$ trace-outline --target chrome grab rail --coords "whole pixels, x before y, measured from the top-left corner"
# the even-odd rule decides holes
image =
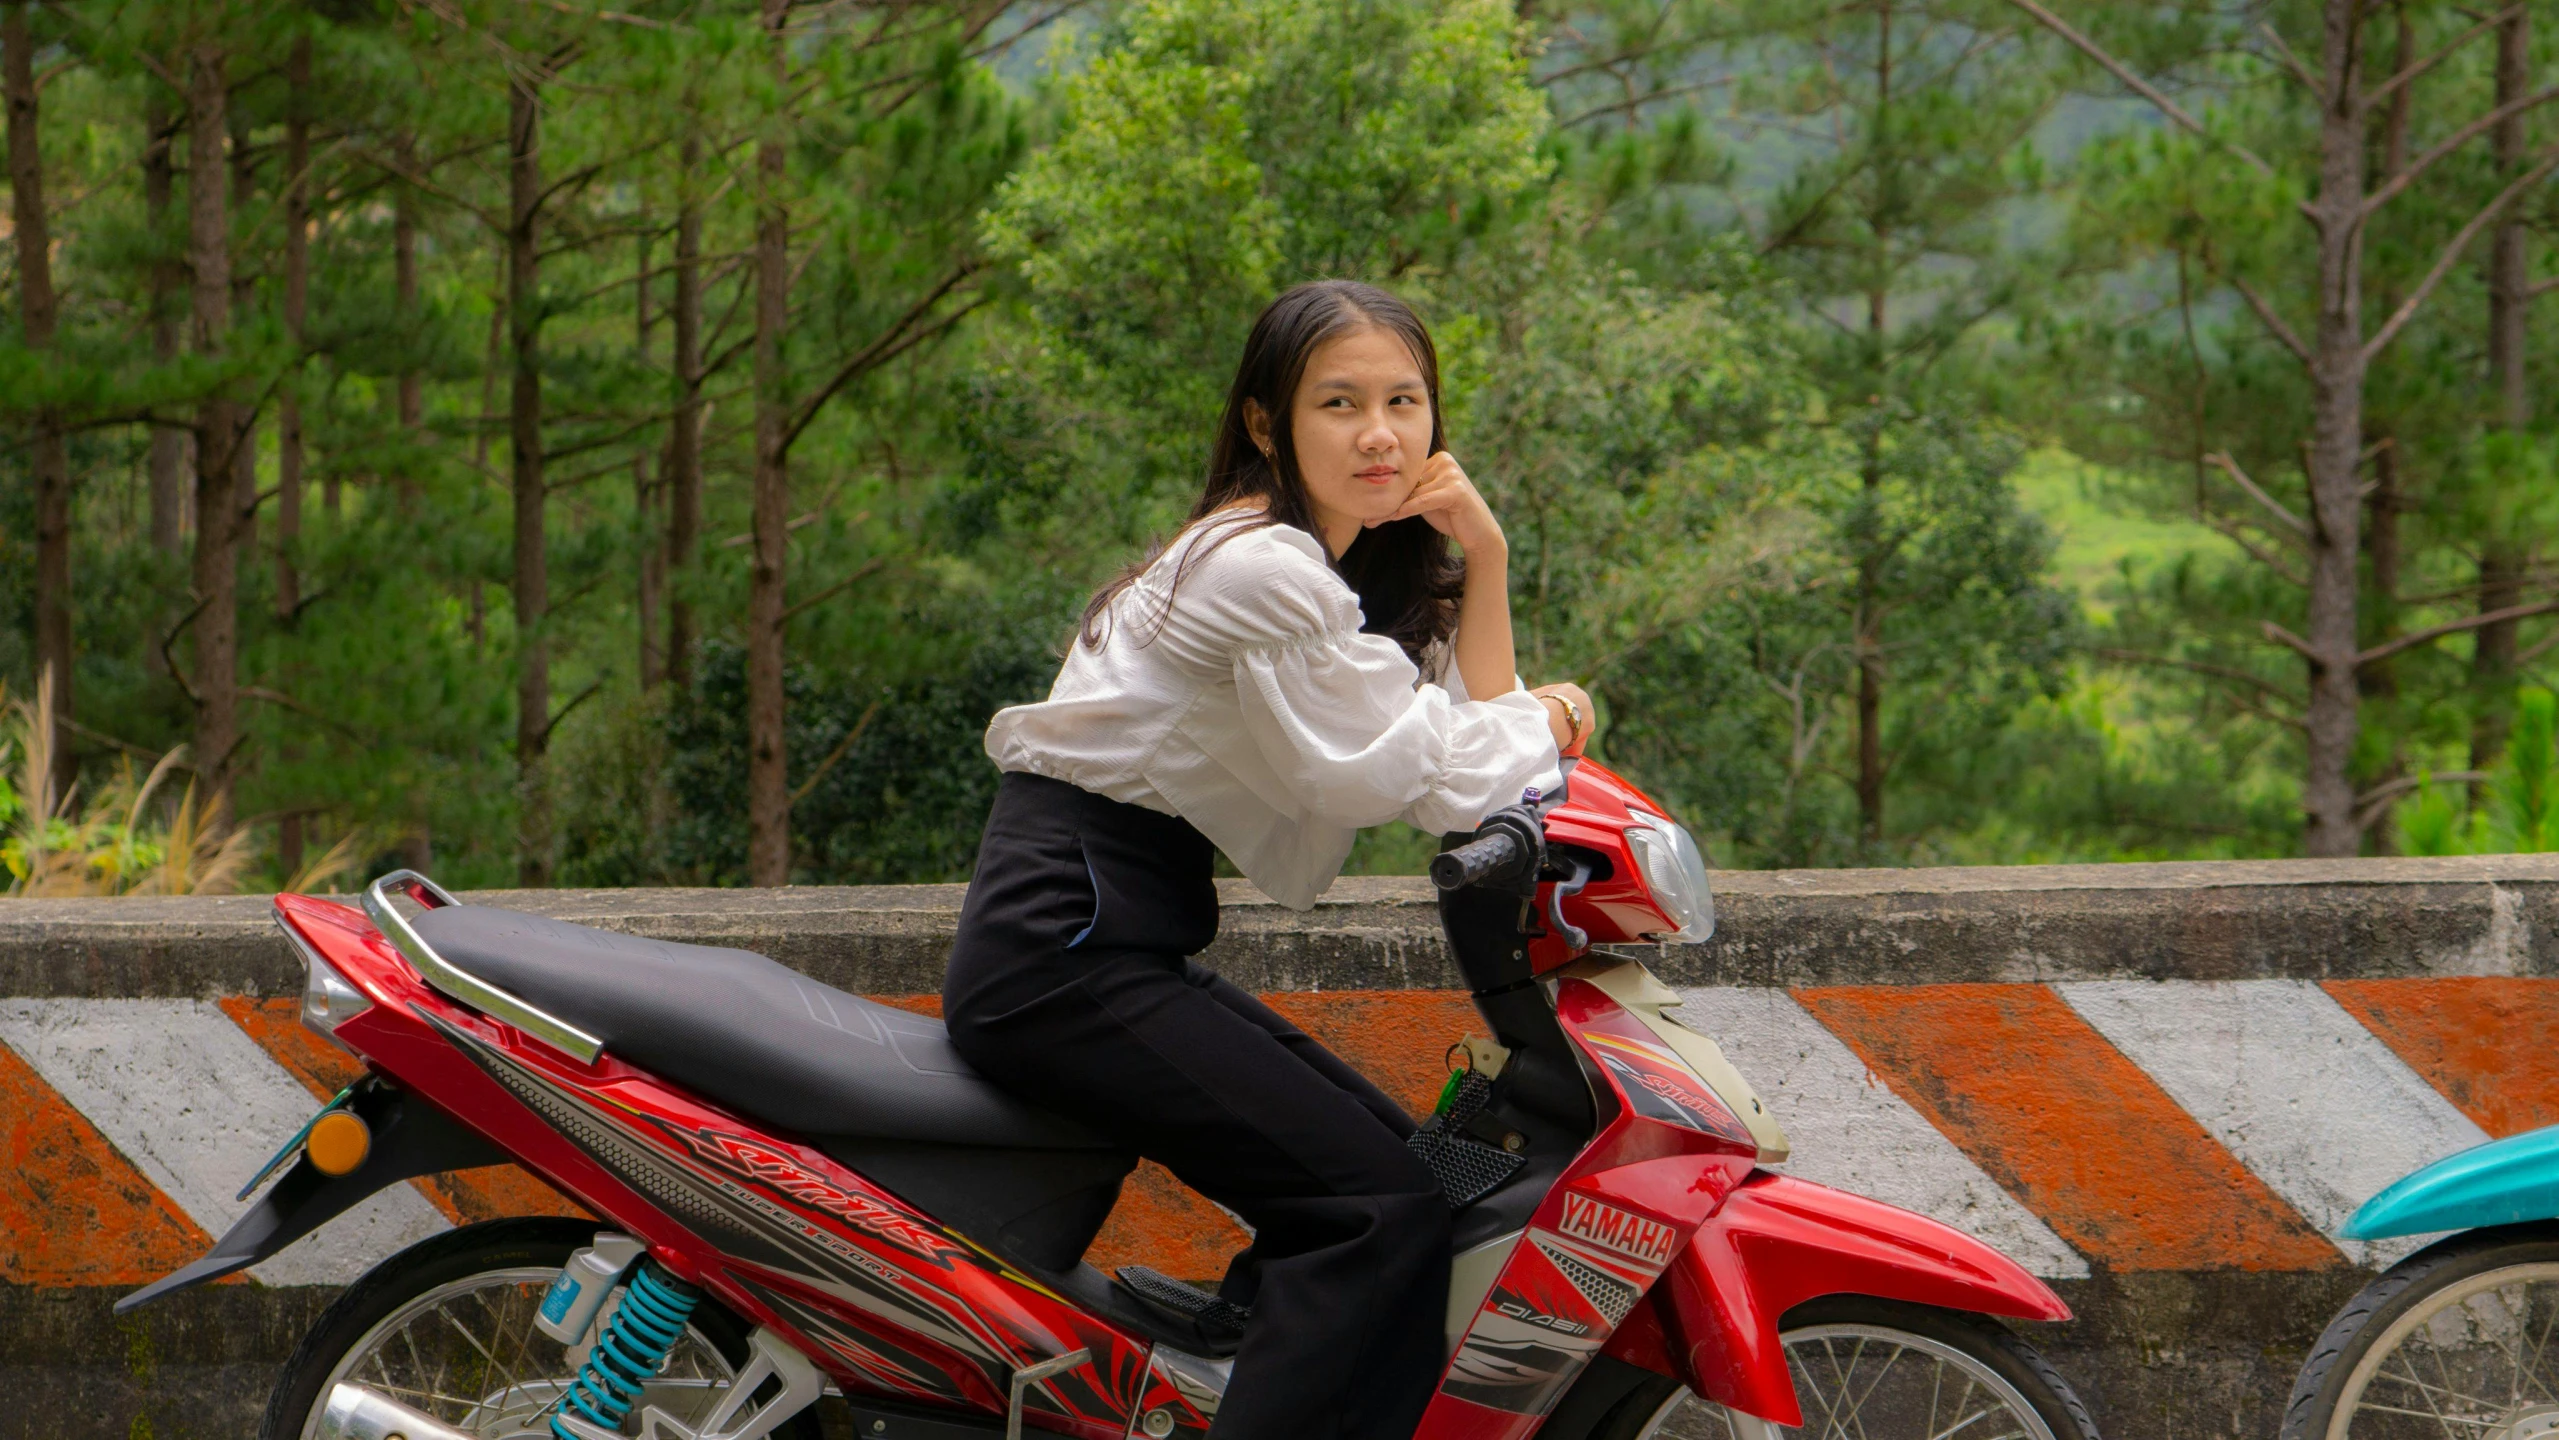
[[[442,958],[393,907],[385,887],[413,885],[433,896],[437,908],[459,904],[450,894],[418,871],[402,869],[378,877],[362,894],[363,908],[384,935],[412,964],[432,988],[539,1039],[583,1062],[593,1063],[604,1049],[601,1041],[504,990],[479,979]]]

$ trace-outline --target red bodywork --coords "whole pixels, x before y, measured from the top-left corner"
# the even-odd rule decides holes
[[[1567,802],[1547,814],[1544,827],[1549,846],[1574,846],[1600,857],[1600,872],[1561,903],[1563,920],[1586,931],[1590,943],[1635,943],[1679,929],[1656,903],[1635,864],[1625,832],[1636,823],[1632,813],[1639,810],[1670,820],[1671,812],[1629,782],[1591,762],[1583,761],[1572,772]],[[1557,934],[1533,936],[1529,952],[1532,969],[1541,975],[1570,963],[1582,954]]]
[[[1150,1384],[1150,1342],[1090,1313],[961,1239],[830,1158],[605,1055],[589,1066],[433,992],[360,911],[301,896],[280,896],[278,914],[376,1005],[341,1023],[334,1034],[379,1070],[461,1120],[613,1225],[646,1241],[658,1259],[747,1319],[783,1332],[848,1392],[1002,1414],[1012,1371],[1084,1347],[1093,1359],[1033,1389],[1025,1405],[1043,1428],[1092,1440],[1123,1440]]]
[[[2002,1254],[1949,1226],[1846,1192],[1763,1171],[1742,1184],[1695,1234],[1652,1301],[1669,1372],[1720,1403],[1791,1426],[1801,1423],[1784,1355],[1777,1341],[1777,1322],[1793,1305],[1828,1294],[1858,1294],[2040,1321],[2067,1320],[2070,1311],[2047,1286]]]
[[[275,902],[280,919],[375,1003],[333,1032],[376,1069],[461,1120],[747,1319],[791,1338],[848,1393],[1000,1416],[1012,1372],[1082,1347],[1091,1360],[1029,1390],[1026,1419],[1036,1428],[1094,1440],[1127,1440],[1138,1417],[1165,1407],[1183,1438],[1206,1429],[1198,1362],[1154,1352],[1150,1339],[1076,1304],[826,1156],[605,1054],[589,1065],[433,991],[363,914],[345,906],[290,894]],[[1655,1033],[1585,977],[1549,977],[1558,1020],[1605,1097],[1599,1131],[1540,1202],[1460,1344],[1417,1433],[1421,1440],[1521,1440],[1535,1431],[1594,1356],[1604,1352],[1674,1377],[1711,1399],[1784,1424],[1800,1423],[1776,1324],[1792,1304],[1844,1291],[2048,1321],[2068,1316],[2052,1292],[1997,1252],[1937,1223],[1868,1200],[1758,1171],[1752,1134]],[[1623,838],[1631,807],[1667,812],[1587,761],[1545,823],[1550,841],[1595,852],[1606,868],[1562,909],[1595,942],[1628,941],[1674,928],[1648,895]],[[1559,937],[1531,937],[1532,966],[1550,973],[1576,957]]]

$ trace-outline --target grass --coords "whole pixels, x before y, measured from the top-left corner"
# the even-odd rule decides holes
[[[2055,446],[2033,452],[2011,477],[2021,503],[2040,518],[2056,537],[2053,577],[2073,591],[2100,625],[2113,617],[2106,597],[2128,562],[2137,573],[2192,551],[2236,559],[2240,553],[2228,540],[2202,523],[2186,518],[2165,519],[2135,511],[2121,497],[2125,477]]]

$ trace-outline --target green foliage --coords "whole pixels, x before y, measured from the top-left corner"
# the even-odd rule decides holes
[[[2559,696],[2541,687],[2524,687],[2515,695],[2514,720],[2505,755],[2486,780],[2487,806],[2465,809],[2457,785],[2430,780],[2398,807],[2396,819],[2406,853],[2422,855],[2541,853],[2559,850]]]
[[[1450,443],[1507,527],[1522,672],[1587,684],[1607,720],[1598,752],[1680,809],[1728,864],[1995,862],[2286,853],[2299,826],[2298,658],[2265,636],[2304,623],[2286,524],[2202,456],[2220,450],[2296,514],[2307,378],[2236,288],[2309,325],[2295,214],[2316,110],[2253,25],[2304,40],[2305,8],[2063,6],[2085,31],[2191,103],[2212,139],[2157,124],[2007,0],[1589,0],[1561,9],[1484,0],[1131,0],[1004,42],[1039,12],[978,0],[875,9],[797,5],[781,78],[757,6],[639,2],[612,20],[496,0],[410,8],[144,4],[34,9],[62,329],[49,352],[0,329],[0,679],[33,684],[34,512],[21,433],[46,412],[71,420],[78,794],[127,805],[195,727],[190,558],[152,543],[151,454],[216,386],[256,399],[257,542],[240,560],[240,883],[281,882],[286,824],[371,862],[429,859],[448,884],[503,883],[519,861],[511,336],[538,318],[557,875],[572,884],[744,879],[744,652],[758,206],[788,205],[793,304],[770,365],[807,420],[792,452],[786,743],[797,880],[882,881],[964,877],[994,777],[980,746],[987,715],[1044,689],[1083,594],[1166,532],[1195,496],[1204,445],[1246,326],[1279,288],[1336,274],[1386,284],[1422,309],[1442,347]],[[2372,371],[2364,632],[2372,645],[2550,594],[2559,458],[2547,424],[2493,425],[2480,367],[2481,268],[2464,260]],[[2547,691],[2552,620],[2528,613],[2487,643],[2450,629],[2371,669],[2357,774],[2381,816],[2372,844],[2430,853],[2543,845],[2552,835]],[[188,183],[179,46],[212,36],[231,59],[234,325],[218,355],[187,344]],[[674,217],[699,210],[707,412],[700,558],[667,568]],[[2366,305],[2396,305],[2499,176],[2479,143],[2367,223]],[[544,193],[535,314],[510,313],[503,261],[509,85],[539,71]],[[297,335],[283,302],[284,133],[297,116],[315,122],[308,303]],[[2454,49],[2405,123],[2422,151],[2492,80],[2481,45]],[[79,884],[144,873],[168,851],[165,782]],[[297,402],[306,451],[299,534],[280,542],[277,404]],[[1362,837],[1353,869],[1413,870],[1433,840],[1393,826]],[[86,818],[18,819],[19,856],[80,852]],[[2397,8],[2426,54],[2473,23],[2429,2]],[[694,617],[689,683],[664,680],[669,603]],[[401,216],[412,220],[414,299],[399,290]],[[2279,157],[2271,176],[2232,159],[2232,140]],[[296,43],[310,45],[309,85],[283,83]]]
[[[999,506],[1011,526],[1105,526],[1104,540],[1122,547],[1160,530],[1186,505],[1234,357],[1255,314],[1276,290],[1305,279],[1347,275],[1398,284],[1424,302],[1468,241],[1541,179],[1542,99],[1527,80],[1525,29],[1497,0],[1374,0],[1348,7],[1317,0],[1157,0],[1125,10],[1083,70],[1060,82],[1061,131],[1003,186],[983,225],[989,252],[1015,265],[1028,295],[1023,315],[997,327],[977,403],[992,414],[961,417],[974,442],[980,490],[968,501],[977,515]]]
[[[2310,633],[2302,535],[2310,510],[2304,452],[2319,391],[2305,357],[2336,281],[2320,276],[2300,205],[2319,188],[2321,105],[2296,77],[2286,48],[2317,54],[2321,12],[2295,5],[2244,15],[2226,7],[2096,7],[2075,14],[2155,73],[2189,78],[2203,137],[2169,126],[2128,127],[2097,136],[2076,157],[2067,265],[2116,277],[2037,328],[2033,387],[2058,439],[2115,471],[2117,502],[2148,520],[2203,523],[2227,537],[2130,587],[2102,653],[2144,663],[2149,679],[2228,733],[2265,732],[2252,746],[2297,773],[2306,754],[2298,733],[2310,677],[2285,637]],[[2386,196],[2358,224],[2359,325],[2369,344],[2404,306],[2409,319],[2375,355],[2361,388],[2362,482],[2355,630],[2373,660],[2359,667],[2358,743],[2348,766],[2370,849],[2435,852],[2494,843],[2465,786],[2434,785],[2399,799],[2425,775],[2492,768],[2515,688],[2549,635],[2549,621],[2525,614],[2497,626],[2472,622],[2547,592],[2546,556],[2559,535],[2546,417],[2532,404],[2508,414],[2483,336],[2494,231],[2452,244],[2506,179],[2488,144],[2445,144],[2495,104],[2496,41],[2468,44],[2476,18],[2456,5],[2416,3],[2358,15],[2372,86],[2422,55],[2440,58],[2370,107],[2368,186]],[[2547,324],[2531,321],[2524,388],[2546,388]],[[2404,186],[2389,185],[2394,168],[2437,154],[2441,159]],[[2523,121],[2530,147],[2548,143],[2538,121]],[[2525,69],[2547,67],[2544,38]]]

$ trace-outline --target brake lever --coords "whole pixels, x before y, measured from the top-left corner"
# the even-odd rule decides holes
[[[1550,932],[1563,939],[1572,950],[1578,952],[1589,948],[1588,933],[1564,920],[1562,910],[1564,900],[1579,893],[1590,881],[1593,871],[1588,862],[1578,857],[1571,857],[1568,862],[1573,869],[1570,877],[1556,882],[1549,891],[1546,903],[1546,913]]]

